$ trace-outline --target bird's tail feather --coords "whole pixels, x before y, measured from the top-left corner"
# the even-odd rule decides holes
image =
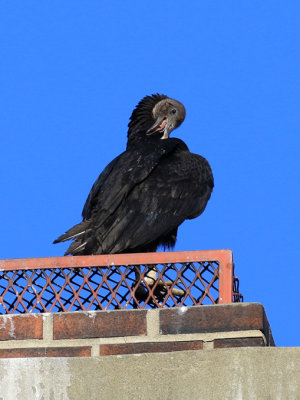
[[[83,235],[92,229],[89,228],[89,220],[86,220],[74,226],[65,233],[60,236],[53,242],[54,244],[57,243],[66,241],[72,239],[78,239]]]
[[[84,252],[86,244],[89,242],[87,241],[83,242],[85,243],[80,243],[80,241],[78,245],[78,241],[73,241],[67,250],[64,255],[66,256],[69,255],[78,255],[85,254]]]

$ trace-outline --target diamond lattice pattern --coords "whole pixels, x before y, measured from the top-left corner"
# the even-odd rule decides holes
[[[108,267],[87,267],[39,269],[7,271],[0,271],[0,314],[12,313],[76,311],[114,309],[147,308],[172,307],[218,303],[219,290],[218,285],[218,261],[204,262],[197,262],[160,264],[112,266]]]

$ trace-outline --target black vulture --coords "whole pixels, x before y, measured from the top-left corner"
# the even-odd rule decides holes
[[[190,152],[186,144],[178,138],[169,138],[170,133],[182,123],[185,117],[185,108],[181,103],[164,95],[156,94],[142,98],[130,117],[126,150],[107,165],[94,184],[88,196],[82,212],[83,221],[73,227],[56,239],[54,243],[74,240],[64,255],[82,255],[120,253],[153,252],[160,246],[173,249],[176,241],[178,227],[184,220],[198,217],[203,212],[210,197],[214,185],[212,171],[206,159],[199,155]]]

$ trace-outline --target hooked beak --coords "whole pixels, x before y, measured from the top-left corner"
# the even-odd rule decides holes
[[[154,124],[147,130],[146,134],[149,135],[153,134],[155,132],[164,132],[164,137],[168,126],[168,118],[163,116],[160,117],[158,117]]]

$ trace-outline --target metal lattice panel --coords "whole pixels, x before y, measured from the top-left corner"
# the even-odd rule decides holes
[[[161,256],[157,253],[153,255],[146,254],[132,255],[102,256],[62,257],[45,259],[3,260],[0,264],[5,266],[0,271],[0,314],[15,313],[63,312],[67,311],[142,308],[173,307],[188,306],[206,304],[212,304],[229,301],[224,298],[230,296],[231,301],[241,301],[241,296],[238,292],[238,280],[233,275],[233,266],[219,257],[212,261],[205,260],[201,261],[201,254],[206,252],[191,252],[182,257],[182,253],[171,253]],[[133,260],[137,258],[155,261],[151,263],[120,263],[129,259]],[[154,262],[160,259],[176,258],[176,254],[180,255],[178,262]],[[95,266],[94,262],[99,261],[100,266]],[[220,293],[221,286],[224,293]],[[64,268],[63,263],[68,264]]]

